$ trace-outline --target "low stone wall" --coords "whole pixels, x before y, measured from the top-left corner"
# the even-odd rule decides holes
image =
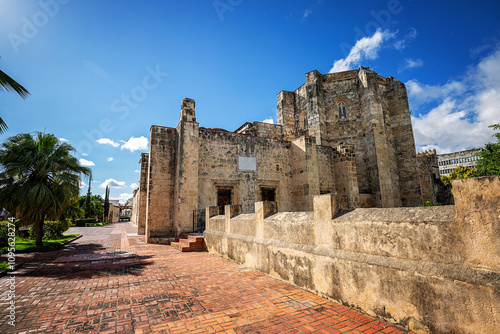
[[[376,209],[357,209],[336,218],[338,204],[329,194],[314,197],[314,212],[277,212],[273,202],[256,202],[254,214],[240,214],[240,206],[226,206],[225,216],[217,215],[215,208],[207,208],[207,229],[204,235],[209,251],[274,277],[392,322],[402,325],[418,333],[495,333],[500,326],[500,210],[499,205],[500,177],[487,177],[453,182],[456,206]]]

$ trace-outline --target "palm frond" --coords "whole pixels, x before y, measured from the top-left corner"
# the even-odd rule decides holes
[[[6,132],[8,129],[8,127],[3,119],[0,116],[0,134]]]
[[[27,98],[30,94],[26,88],[25,88],[20,84],[4,72],[0,70],[0,87],[7,91],[13,91],[18,93],[23,99]]]

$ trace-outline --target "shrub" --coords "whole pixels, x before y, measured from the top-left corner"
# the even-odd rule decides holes
[[[48,221],[44,222],[44,236],[48,239],[54,239],[62,237],[63,233],[69,229],[70,225],[70,221],[69,223],[67,219],[63,221]]]
[[[428,200],[426,202],[425,200],[424,206],[428,207],[433,206],[441,206],[441,203],[438,202],[434,203],[432,201]]]
[[[8,246],[8,237],[9,239],[8,233],[9,225],[7,221],[4,221],[0,222],[0,247],[4,247]]]
[[[80,218],[75,220],[75,226],[80,227],[85,227],[87,223],[93,224],[96,223],[96,219],[94,218]]]
[[[71,225],[71,220],[65,220],[63,221],[45,221],[43,225],[44,239],[56,239],[62,237],[63,233],[68,230]],[[29,239],[35,239],[35,229],[33,224],[29,231]]]

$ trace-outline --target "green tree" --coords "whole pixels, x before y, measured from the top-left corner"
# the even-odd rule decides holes
[[[103,214],[103,210],[104,206],[103,207],[104,202],[103,198],[99,195],[93,195],[91,198],[91,207],[90,211],[91,213],[91,217],[95,217],[99,219],[101,218]]]
[[[496,132],[493,136],[497,138],[497,143],[487,143],[482,151],[477,154],[480,158],[476,163],[477,169],[477,176],[500,175],[500,132]],[[496,130],[500,130],[500,123],[488,126]]]
[[[103,198],[99,195],[91,195],[87,206],[87,195],[83,195],[78,198],[78,204],[85,218],[102,217],[103,211]]]
[[[60,220],[65,221],[63,220],[70,219],[74,219],[83,216],[83,211],[79,204],[79,198],[75,196],[75,197],[71,198],[66,208],[61,215]]]
[[[9,91],[13,91],[17,92],[24,100],[30,94],[26,88],[25,88],[20,84],[9,76],[4,72],[0,70],[0,86],[1,90]],[[0,116],[0,133],[1,133],[5,132],[8,128],[6,124],[2,118]]]
[[[476,169],[473,169],[467,168],[463,166],[458,166],[457,168],[452,171],[449,175],[450,176],[443,176],[442,175],[441,180],[445,186],[451,186],[451,181],[457,179],[464,179],[476,176]]]
[[[60,143],[55,135],[37,132],[34,136],[28,133],[20,134],[10,137],[0,147],[0,202],[4,204],[7,210],[19,214],[23,223],[35,225],[36,241],[37,246],[43,246],[43,224],[45,219],[58,219],[70,203],[71,198],[77,195],[79,191],[80,174],[90,175],[90,169],[79,165],[78,160],[72,155],[73,147],[65,143]]]

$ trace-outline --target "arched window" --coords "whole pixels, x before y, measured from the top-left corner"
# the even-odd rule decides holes
[[[347,120],[346,109],[345,103],[344,102],[340,102],[338,105],[339,115],[339,120]]]

